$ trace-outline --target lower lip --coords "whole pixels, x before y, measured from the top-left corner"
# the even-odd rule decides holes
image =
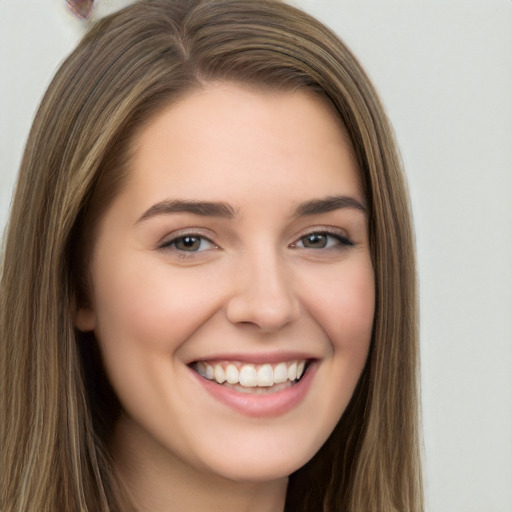
[[[258,394],[239,392],[235,390],[206,379],[200,375],[195,370],[190,369],[205,390],[218,401],[247,416],[265,418],[276,417],[286,413],[299,405],[306,395],[316,372],[317,364],[311,363],[301,380],[289,387],[280,391]]]

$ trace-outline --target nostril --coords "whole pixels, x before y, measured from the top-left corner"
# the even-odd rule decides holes
[[[235,296],[231,298],[226,310],[228,320],[232,323],[242,327],[252,327],[257,328],[262,331],[275,331],[289,324],[299,317],[299,308],[294,297],[289,296],[285,297],[273,297],[269,295],[266,297],[258,297],[253,294],[249,293]]]

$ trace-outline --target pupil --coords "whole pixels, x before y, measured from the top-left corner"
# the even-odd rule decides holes
[[[177,244],[178,249],[187,250],[196,250],[199,248],[200,242],[200,238],[196,237],[187,236],[180,239]]]
[[[303,240],[304,245],[308,247],[315,248],[322,248],[326,247],[327,239],[325,235],[317,234],[311,234],[306,237]]]

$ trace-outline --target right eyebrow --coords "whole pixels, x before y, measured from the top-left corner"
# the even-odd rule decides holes
[[[141,217],[137,221],[137,223],[150,218],[157,216],[175,213],[189,213],[201,216],[212,217],[218,217],[232,219],[236,217],[237,212],[233,207],[226,203],[220,202],[211,202],[188,200],[165,200],[155,204],[145,211]]]

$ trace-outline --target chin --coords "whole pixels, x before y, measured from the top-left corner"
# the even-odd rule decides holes
[[[312,459],[321,447],[325,439],[316,437],[309,439],[295,436],[290,432],[284,439],[269,435],[265,440],[259,435],[251,441],[239,442],[232,442],[230,446],[222,447],[222,440],[214,449],[202,454],[200,465],[209,472],[230,480],[238,482],[266,482],[286,478],[299,469]]]

